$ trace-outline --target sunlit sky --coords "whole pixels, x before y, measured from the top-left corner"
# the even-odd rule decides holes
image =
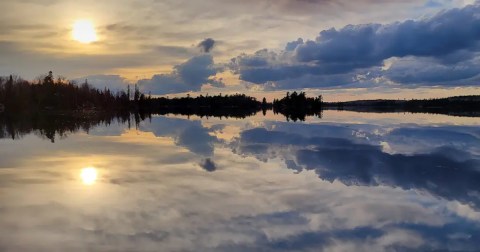
[[[30,80],[50,71],[74,80],[87,82],[100,88],[123,89],[129,84],[138,84],[144,93],[173,96],[188,93],[229,93],[240,92],[271,99],[292,90],[304,90],[312,94],[325,94],[326,100],[340,100],[382,98],[410,98],[443,97],[453,95],[480,94],[480,2],[471,0],[430,0],[426,1],[400,0],[383,1],[375,0],[348,1],[344,0],[208,0],[198,1],[176,0],[147,0],[129,1],[125,0],[85,1],[63,0],[1,0],[0,7],[3,11],[0,17],[0,75],[14,74]]]

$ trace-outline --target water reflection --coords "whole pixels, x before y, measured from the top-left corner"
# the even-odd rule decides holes
[[[83,184],[88,185],[92,185],[97,181],[98,173],[96,168],[92,167],[86,167],[88,168],[83,168],[81,171],[80,176],[83,183]]]
[[[57,138],[63,139],[69,135],[80,131],[89,132],[90,129],[98,125],[109,126],[116,123],[131,126],[131,121],[136,120],[137,125],[140,119],[144,120],[146,116],[138,117],[133,117],[128,113],[98,113],[90,115],[87,117],[74,114],[57,115],[37,113],[32,114],[0,114],[0,138],[20,139],[24,136],[33,133],[54,143]]]
[[[317,129],[314,136],[305,137],[299,134],[299,127],[285,128],[277,124],[275,130],[255,129],[242,132],[236,147],[238,152],[248,155],[253,155],[262,160],[268,160],[272,154],[285,160],[288,168],[299,172],[303,170],[313,170],[320,178],[331,182],[340,181],[346,185],[375,186],[386,185],[396,188],[421,190],[440,197],[451,200],[456,200],[480,209],[480,198],[474,192],[479,191],[480,171],[480,160],[478,154],[480,150],[480,138],[474,134],[468,134],[468,130],[475,132],[476,128],[453,128],[446,130],[434,128],[420,135],[412,134],[416,129],[389,130],[383,133],[375,129],[380,136],[357,129],[353,124],[348,127],[333,127],[328,131],[337,131],[337,133],[325,135],[322,131],[323,126],[310,126]],[[403,145],[401,141],[405,141],[413,146],[408,150],[408,154],[401,153],[403,149],[394,147]],[[432,135],[436,135],[435,139],[429,140]],[[353,136],[347,136],[349,130]],[[415,148],[419,148],[420,152],[415,152]]]
[[[89,128],[89,134],[78,132],[52,144],[28,133],[19,141],[5,139],[0,141],[0,250],[11,251],[159,251],[450,251],[476,251],[480,245],[480,133],[478,122],[452,119],[432,117],[417,124],[418,117],[411,120],[384,114],[369,119],[361,114],[335,115],[328,112],[322,120],[305,123],[292,123],[261,116],[244,120],[188,119],[159,116],[141,122],[133,129],[122,123]],[[84,185],[97,184],[100,174],[102,183],[101,193],[90,194],[78,186],[79,178]],[[108,167],[108,172],[98,173],[98,167]],[[92,164],[79,171],[76,167],[80,164]]]

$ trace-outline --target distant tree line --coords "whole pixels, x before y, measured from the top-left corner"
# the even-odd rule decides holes
[[[423,113],[432,113],[453,115],[460,116],[480,116],[480,95],[472,95],[468,96],[460,96],[444,98],[409,100],[364,100],[345,102],[338,102],[324,103],[324,109],[332,109],[347,110],[361,112],[400,112]]]
[[[79,85],[73,82],[60,77],[55,79],[50,71],[46,76],[40,78],[35,82],[30,82],[17,77],[10,76],[6,78],[0,76],[0,102],[3,106],[5,111],[14,113],[28,111],[36,111],[55,110],[59,111],[88,110],[99,110],[108,111],[126,109],[130,106],[129,95],[124,91],[114,93],[107,89],[99,90],[90,86],[87,81]]]
[[[103,90],[92,87],[86,79],[83,83],[76,83],[61,77],[54,78],[52,71],[32,82],[14,76],[0,77],[0,112],[9,113],[70,113],[75,112],[83,116],[90,116],[100,112],[121,113],[131,112],[137,117],[153,114],[174,114],[244,118],[255,114],[262,110],[265,115],[267,110],[273,109],[274,113],[286,115],[287,120],[304,120],[308,116],[322,117],[322,109],[340,109],[369,112],[414,112],[437,113],[472,116],[480,116],[480,96],[465,96],[440,99],[416,100],[374,100],[343,102],[325,103],[321,95],[317,97],[307,97],[305,92],[287,92],[285,97],[275,100],[270,104],[264,97],[261,103],[255,98],[243,94],[203,96],[192,97],[188,96],[179,98],[152,97],[142,93],[137,85],[132,90],[129,84],[126,90],[113,92],[105,87]]]
[[[146,101],[140,107],[156,114],[176,114],[205,116],[228,117],[244,118],[255,114],[261,110],[265,105],[260,102],[255,98],[241,94],[226,95],[222,96],[222,94],[212,96],[206,95],[207,96],[201,95],[194,97],[190,97],[190,96],[178,98],[153,98]]]

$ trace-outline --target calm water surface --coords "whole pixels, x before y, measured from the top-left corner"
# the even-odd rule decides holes
[[[480,119],[418,114],[369,114],[327,111],[322,118],[311,118],[304,122],[286,122],[282,117],[267,114],[244,119],[190,118],[175,116],[155,116],[131,127],[123,123],[96,126],[86,131],[56,135],[54,144],[38,129],[13,140],[5,135],[0,141],[0,251],[432,251],[478,251],[480,245]]]

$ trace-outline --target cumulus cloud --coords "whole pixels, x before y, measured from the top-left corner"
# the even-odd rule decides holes
[[[218,79],[214,77],[221,69],[220,69],[214,65],[214,61],[212,56],[207,54],[196,56],[181,64],[175,66],[172,72],[168,74],[163,74],[155,75],[150,79],[140,80],[138,83],[142,91],[160,95],[165,94],[187,92],[200,91],[203,85],[209,84],[216,87],[223,87],[224,85],[222,79]]]
[[[411,20],[385,25],[376,24],[360,25],[349,25],[340,30],[332,29],[322,31],[315,41],[308,41],[298,47],[295,57],[300,62],[318,62],[322,64],[339,64],[341,68],[345,61],[355,62],[356,66],[370,66],[379,65],[383,60],[393,57],[418,56],[429,57],[440,57],[461,50],[479,51],[480,34],[480,18],[477,14],[480,10],[480,5],[474,5],[459,9],[454,9],[440,13],[428,19],[415,21]],[[350,64],[344,69],[349,71]]]
[[[208,38],[199,43],[197,47],[199,47],[202,51],[203,52],[208,53],[212,50],[216,43],[216,41],[215,40],[211,38]]]
[[[394,62],[389,69],[385,71],[386,77],[395,82],[409,84],[434,85],[472,85],[480,80],[480,58],[465,61],[452,64],[443,64],[429,58],[417,58],[407,57]]]
[[[302,38],[298,38],[296,41],[288,42],[285,49],[287,51],[294,51],[297,47],[298,46],[304,44],[304,40]]]
[[[475,53],[480,51],[480,3],[459,9],[453,9],[441,12],[432,17],[419,20],[410,20],[385,25],[379,24],[350,25],[338,30],[334,28],[327,30],[323,30],[315,40],[304,41],[300,39],[288,43],[284,51],[280,52],[275,52],[265,49],[250,55],[243,54],[233,59],[230,65],[234,72],[240,74],[240,79],[258,84],[263,84],[270,81],[279,82],[287,80],[295,81],[306,76],[328,76],[335,75],[341,79],[347,79],[346,84],[354,83],[359,74],[365,75],[383,66],[385,60],[393,58],[402,59],[408,57],[415,61],[415,70],[419,66],[427,63],[435,65],[419,72],[413,77],[399,75],[399,68],[405,70],[405,61],[394,61],[394,65],[384,71],[381,75],[390,76],[395,81],[408,84],[414,82],[425,83],[461,80],[474,77],[478,71],[476,65],[477,59]],[[331,78],[323,77],[325,80],[315,84],[319,86],[335,86],[339,84],[329,82]],[[380,77],[375,74],[374,78]]]
[[[74,81],[78,83],[83,83],[86,81],[92,86],[98,89],[103,89],[107,88],[111,91],[117,91],[126,90],[127,88],[131,83],[130,83],[124,78],[118,75],[89,75],[91,76],[87,76],[75,79]]]

